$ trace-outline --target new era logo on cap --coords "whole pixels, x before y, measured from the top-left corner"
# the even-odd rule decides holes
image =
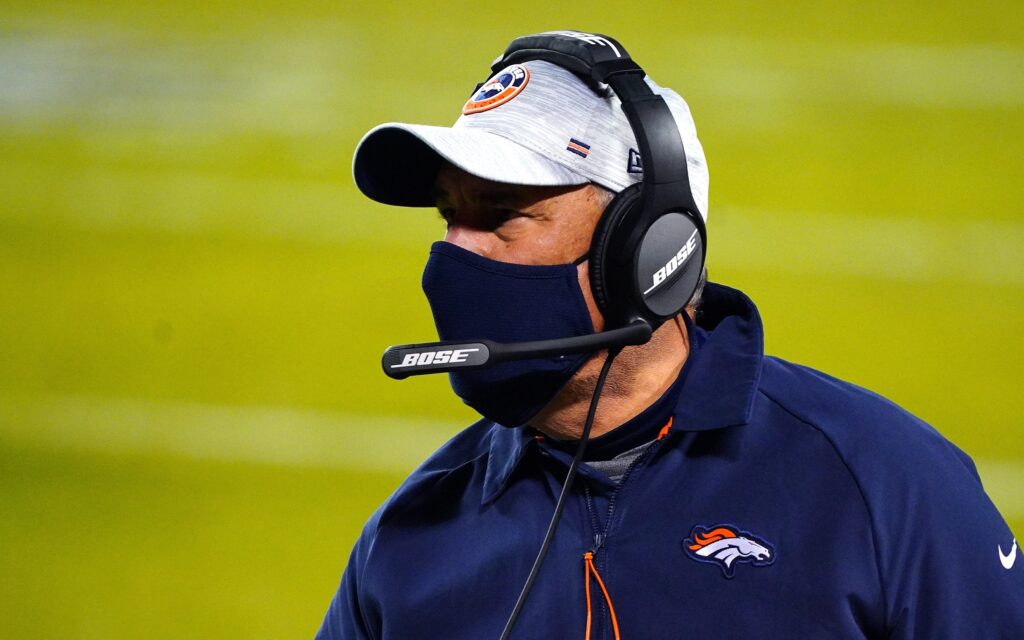
[[[631,148],[629,150],[629,155],[627,163],[627,173],[642,174],[643,171],[640,153],[635,149]]]

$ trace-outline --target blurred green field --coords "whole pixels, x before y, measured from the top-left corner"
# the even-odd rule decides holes
[[[711,169],[709,265],[712,279],[743,288],[760,305],[770,353],[817,367],[879,391],[926,419],[976,459],[990,494],[1017,533],[1024,532],[1024,237],[1020,156],[1024,143],[1024,4],[702,2],[637,4],[624,19],[620,3],[483,5],[308,2],[5,3],[0,36],[0,570],[0,638],[309,637],[317,627],[363,521],[420,459],[473,418],[439,378],[391,382],[378,372],[383,347],[435,335],[418,283],[428,244],[444,230],[433,212],[391,210],[360,198],[348,173],[353,147],[368,128],[389,119],[448,125],[492,58],[517,34],[571,27],[614,33],[661,84],[677,88],[690,102]]]

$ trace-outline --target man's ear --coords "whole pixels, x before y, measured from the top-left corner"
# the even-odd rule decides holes
[[[702,271],[693,295],[687,304],[685,310],[689,315],[692,321],[696,324],[696,316],[699,312],[703,290],[708,280],[708,271],[706,265]]]

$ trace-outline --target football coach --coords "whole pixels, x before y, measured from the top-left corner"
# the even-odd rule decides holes
[[[688,106],[677,93],[653,83],[614,38],[565,30],[519,38],[499,57],[451,127],[388,123],[369,131],[354,152],[356,186],[368,197],[393,206],[436,207],[448,225],[444,239],[431,245],[422,282],[442,342],[389,348],[382,365],[392,378],[447,371],[454,393],[483,416],[425,461],[371,517],[357,542],[317,637],[343,640],[432,639],[900,638],[1024,638],[1024,564],[1013,535],[985,493],[972,460],[928,425],[876,394],[822,373],[763,354],[763,327],[755,304],[740,291],[706,281],[708,169]]]

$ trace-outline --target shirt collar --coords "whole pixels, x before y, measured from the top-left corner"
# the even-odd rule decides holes
[[[529,445],[535,442],[532,430],[526,426],[511,428],[505,427],[497,423],[492,423],[489,456],[483,484],[482,503],[486,504],[497,498],[503,490],[509,478],[523,457]]]
[[[701,346],[689,355],[692,360],[675,409],[671,432],[700,431],[743,425],[749,421],[760,377],[763,354],[763,326],[755,305],[746,295],[736,289],[708,282],[704,289],[695,328],[684,313],[691,340],[701,339]],[[509,428],[492,423],[488,464],[484,479],[482,500],[485,504],[498,497],[534,439],[535,432],[527,427]]]
[[[693,366],[682,390],[671,431],[700,431],[742,425],[749,421],[760,378],[763,356],[763,326],[755,304],[742,292],[726,286],[708,283],[704,290],[697,318],[697,328],[706,332],[706,341],[694,355]]]

